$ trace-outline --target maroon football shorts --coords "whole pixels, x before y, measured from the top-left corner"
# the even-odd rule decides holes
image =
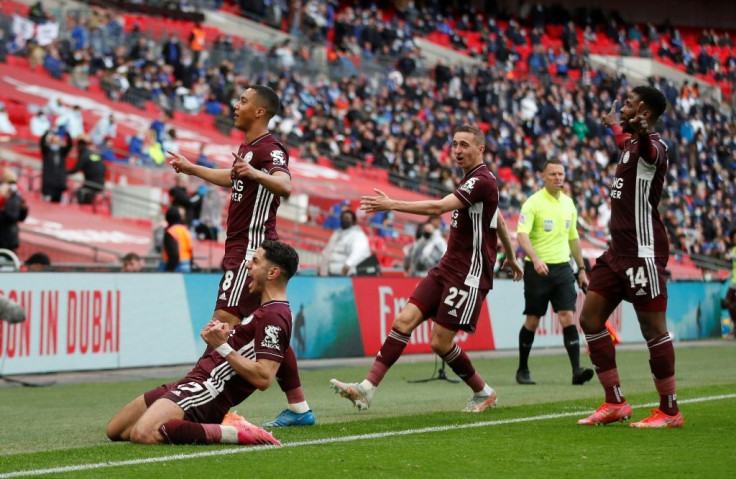
[[[144,401],[148,408],[158,399],[163,398],[168,399],[180,406],[185,411],[185,419],[192,422],[220,424],[225,415],[230,409],[223,396],[219,395],[213,398],[209,390],[203,386],[202,382],[187,377],[174,383],[165,384],[144,393]]]
[[[483,302],[488,290],[481,290],[467,286],[461,279],[451,275],[441,275],[436,268],[429,270],[428,276],[421,281],[410,298],[410,302],[418,307],[425,318],[432,318],[437,323],[451,330],[460,330],[474,332],[481,310]]]
[[[260,305],[260,294],[253,295],[249,291],[249,285],[252,279],[248,274],[246,266],[246,261],[242,255],[226,257],[223,260],[223,267],[225,271],[221,280],[219,287],[215,309],[222,309],[242,318],[252,314]]]
[[[668,257],[644,258],[618,256],[606,251],[597,260],[592,270],[588,289],[597,293],[612,302],[617,303],[624,300],[632,303],[636,311],[644,311],[655,312],[666,311],[667,305],[666,270]]]

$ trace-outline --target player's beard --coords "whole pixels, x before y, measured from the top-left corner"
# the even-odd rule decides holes
[[[621,123],[622,127],[622,131],[625,133],[633,134],[635,130],[634,129],[630,124],[628,119],[626,119]]]

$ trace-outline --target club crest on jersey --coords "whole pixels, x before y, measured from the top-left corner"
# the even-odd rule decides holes
[[[470,178],[467,182],[460,187],[460,191],[461,190],[469,194],[471,193],[473,188],[475,184],[478,180],[478,178]]]
[[[629,151],[625,151],[622,156],[621,162],[625,164],[628,163],[630,157],[630,153]]]
[[[264,337],[261,343],[261,347],[266,348],[275,349],[279,349],[279,335],[280,327],[272,325],[267,325],[264,329]]]
[[[253,157],[253,153],[254,152],[250,151],[246,153],[243,159],[244,159],[245,162],[249,163]]]
[[[270,153],[274,165],[279,166],[283,166],[285,163],[285,159],[284,152],[280,150],[274,150],[270,152]]]
[[[553,230],[554,226],[554,220],[552,219],[544,219],[543,222],[543,227],[545,232],[550,232]]]

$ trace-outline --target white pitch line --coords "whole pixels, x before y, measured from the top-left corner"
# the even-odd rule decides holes
[[[0,474],[0,479],[92,470],[103,468],[135,465],[227,455],[237,453],[241,454],[269,449],[276,449],[349,442],[372,439],[436,432],[520,423],[581,415],[581,411],[575,411],[509,419],[486,421],[465,424],[438,426],[415,429],[382,432],[340,437],[328,438],[294,442],[284,444],[279,448],[272,446],[257,446],[222,449],[186,454],[179,454],[150,458],[88,464],[41,469],[10,472]],[[736,398],[736,394],[722,395],[678,400],[678,404],[685,404],[730,399]],[[632,405],[632,408],[653,407],[660,403],[647,403],[639,405]]]

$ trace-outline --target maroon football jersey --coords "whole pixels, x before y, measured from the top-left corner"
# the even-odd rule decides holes
[[[248,259],[256,251],[264,239],[277,240],[276,223],[276,213],[282,199],[256,182],[238,179],[233,181],[231,199],[228,211],[227,226],[226,255],[242,253]],[[237,153],[254,168],[269,174],[280,171],[290,174],[288,169],[289,155],[284,147],[272,134],[268,133],[248,143],[243,143]]]
[[[613,254],[623,256],[631,256],[643,258],[669,256],[669,246],[665,227],[658,212],[668,161],[666,145],[656,132],[648,136],[652,144],[652,151],[657,153],[652,164],[639,156],[639,145],[629,134],[621,135],[617,138],[618,144],[622,151],[611,188],[611,216],[610,221],[611,243],[609,251]]]
[[[272,301],[264,304],[232,330],[228,343],[240,355],[250,360],[265,359],[282,362],[291,338],[292,316],[289,303],[285,301]],[[228,361],[217,352],[208,348],[187,377],[200,380],[213,396],[220,395],[233,405],[239,404],[257,388],[237,374]]]
[[[451,230],[446,252],[437,267],[438,271],[463,276],[465,285],[483,290],[492,289],[493,271],[497,248],[497,211],[499,196],[496,178],[485,165],[481,164],[466,174],[454,194],[467,207],[453,212],[450,226]]]

